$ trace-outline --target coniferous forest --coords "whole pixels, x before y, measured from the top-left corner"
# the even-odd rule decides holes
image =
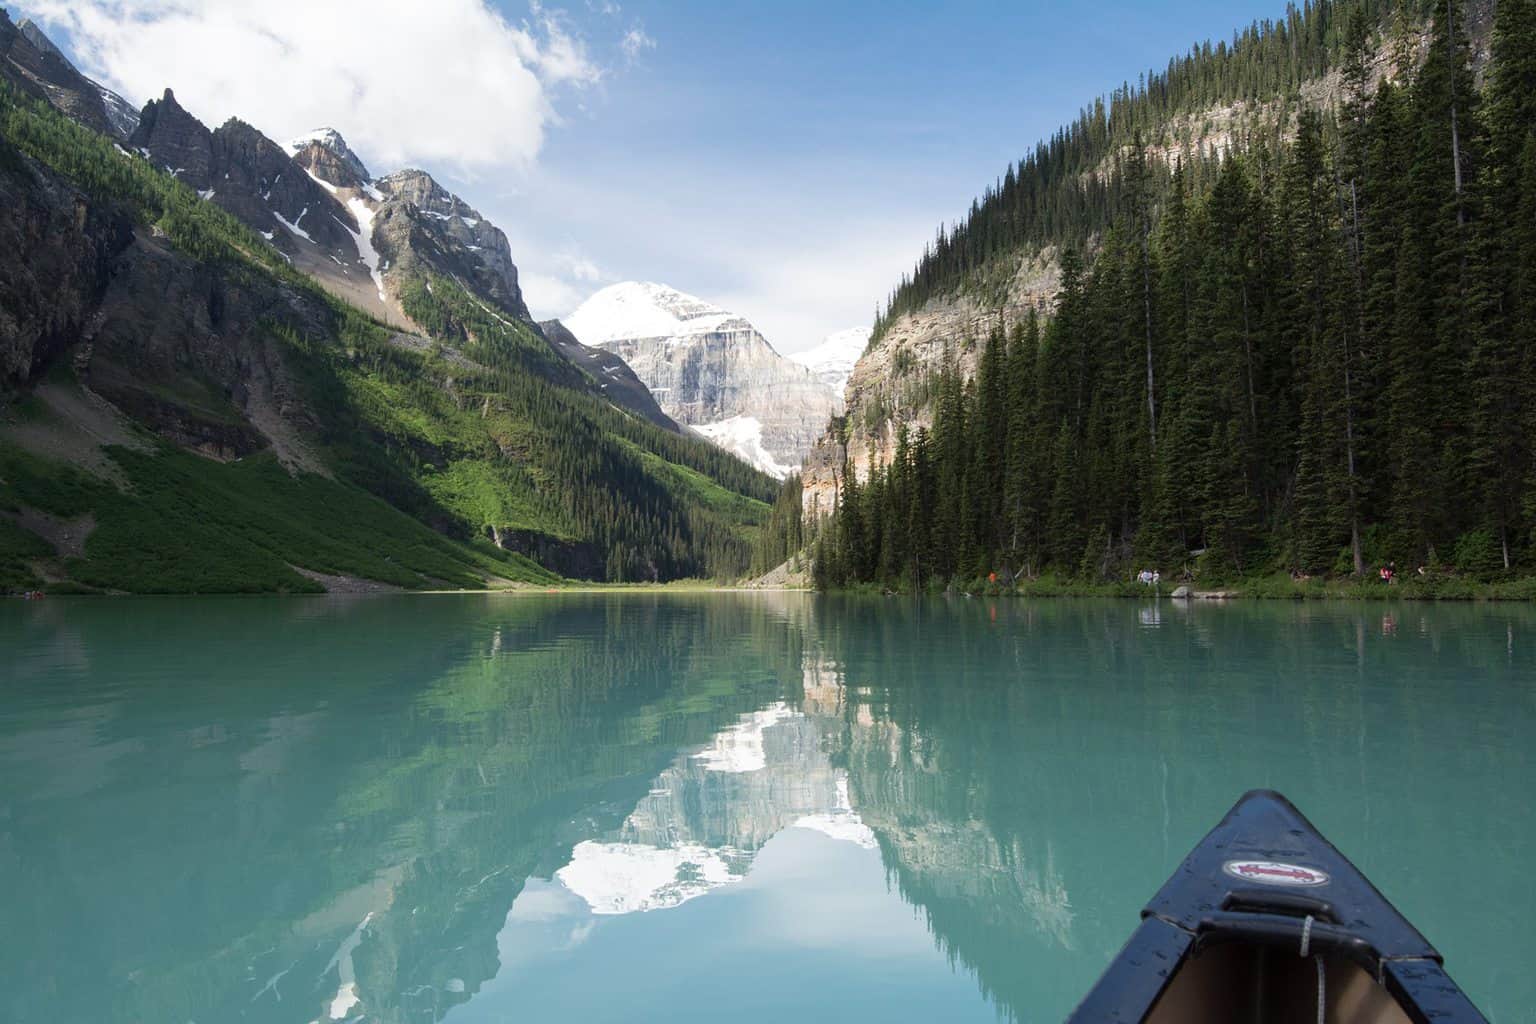
[[[1061,287],[1055,304],[981,340],[974,377],[944,371],[933,384],[932,429],[900,429],[894,460],[862,481],[845,469],[839,507],[813,543],[819,586],[869,582],[911,589],[991,576],[1124,580],[1145,566],[1207,582],[1284,572],[1300,576],[1446,572],[1484,580],[1531,572],[1536,547],[1536,2],[1498,0],[1487,63],[1475,70],[1463,3],[1453,0],[1418,11],[1365,2],[1320,4],[1179,61],[1139,89],[1121,92],[1025,160],[932,247],[893,296],[876,327],[975,281],[998,255],[1048,243],[1060,246]],[[1225,154],[1149,156],[1142,129],[1183,111],[1292,88],[1328,65],[1338,68],[1338,102],[1281,105],[1279,128],[1256,132]],[[1393,48],[1393,25],[1417,16],[1422,45]],[[1084,173],[1106,152],[1114,154],[1110,174]]]

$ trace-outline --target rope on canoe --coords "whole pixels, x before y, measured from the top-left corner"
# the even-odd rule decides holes
[[[1325,1024],[1326,1005],[1325,965],[1322,955],[1313,956],[1317,972],[1317,1024]],[[1314,921],[1313,915],[1307,915],[1304,920],[1300,944],[1299,955],[1304,959],[1310,954],[1310,935]]]

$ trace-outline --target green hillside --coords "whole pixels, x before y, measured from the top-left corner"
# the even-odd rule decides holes
[[[704,441],[664,431],[607,403],[589,377],[556,354],[531,324],[502,318],[450,279],[415,279],[403,290],[404,305],[430,337],[401,336],[322,292],[253,232],[161,171],[47,107],[0,85],[0,170],[25,194],[44,195],[53,175],[81,192],[95,214],[103,208],[132,220],[135,233],[163,239],[220,298],[263,309],[253,344],[273,345],[299,399],[278,413],[313,461],[298,465],[259,445],[261,435],[230,397],[232,384],[177,365],[174,377],[147,351],[93,355],[91,386],[114,385],[110,396],[135,419],[136,444],[106,448],[109,472],[73,464],[25,441],[27,417],[53,415],[27,396],[42,377],[56,388],[78,391],[72,351],[49,354],[27,383],[11,382],[0,396],[0,587],[83,587],[131,591],[246,591],[319,589],[295,569],[422,587],[548,582],[556,576],[491,540],[528,544],[594,578],[625,580],[739,575],[774,491],[772,481]],[[59,521],[90,515],[96,525],[79,553],[64,552],[26,527],[39,513]],[[164,443],[167,422],[177,430],[232,440],[218,462]],[[213,348],[236,343],[211,333],[198,343]]]

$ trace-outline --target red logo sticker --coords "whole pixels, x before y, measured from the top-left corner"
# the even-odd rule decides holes
[[[1236,878],[1268,885],[1309,887],[1327,884],[1330,876],[1319,870],[1295,864],[1253,860],[1233,860],[1225,863],[1222,870]]]

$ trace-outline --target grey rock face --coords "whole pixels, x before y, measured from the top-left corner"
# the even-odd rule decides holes
[[[549,320],[538,325],[551,345],[565,358],[588,373],[610,401],[667,430],[681,432],[679,425],[664,413],[647,387],[624,361],[612,352],[582,344],[571,331],[558,320]]]
[[[282,251],[292,253],[306,237],[347,263],[355,262],[358,254],[352,233],[358,228],[353,214],[301,169],[282,148],[246,123],[233,118],[212,133],[178,103],[168,88],[160,100],[147,103],[129,144],[147,153],[150,159],[272,241]]]
[[[319,420],[303,403],[301,388],[284,363],[282,344],[267,327],[277,321],[300,331],[323,332],[330,328],[330,312],[320,300],[257,276],[230,276],[196,262],[156,240],[139,236],[119,258],[99,310],[101,327],[93,340],[86,378],[92,388],[134,419],[177,444],[220,458],[234,458],[270,448],[288,466],[316,471],[324,470],[308,441],[319,433]],[[163,384],[167,381],[178,382],[171,398]]]
[[[304,405],[268,325],[279,321],[302,333],[329,331],[332,313],[323,301],[258,275],[230,277],[136,232],[131,221],[119,208],[87,201],[79,192],[0,141],[0,384],[23,384],[72,351],[83,381],[122,411],[176,443],[219,457],[231,457],[270,447],[289,465],[319,469],[303,438],[316,435],[318,421]]]
[[[375,221],[376,245],[390,260],[390,270],[409,272],[416,264],[435,272],[458,277],[473,290],[493,300],[501,309],[520,319],[532,321],[519,287],[517,272],[505,234],[457,196],[444,189],[425,171],[407,168],[372,183],[384,198],[384,207]]]
[[[35,24],[25,20],[20,27],[12,22],[4,11],[0,9],[0,76],[27,95],[47,101],[71,118],[98,132],[120,139],[122,135],[116,133],[99,87],[77,71]]]
[[[120,95],[92,80],[87,79],[97,90],[102,100],[111,129],[111,133],[121,140],[126,141],[137,128],[140,117],[139,109]]]
[[[618,354],[648,386],[665,413],[692,427],[766,471],[782,477],[798,466],[837,408],[837,399],[815,373],[776,352],[749,321],[694,297],[657,284],[631,282],[609,287],[592,296],[567,322],[584,343]]]
[[[371,176],[365,166],[335,129],[326,128],[318,130],[307,137],[294,140],[288,144],[294,160],[313,174],[337,187],[359,189],[369,182]]]
[[[132,241],[131,223],[125,215],[85,203],[74,190],[38,169],[6,140],[0,137],[0,252],[10,257],[0,260],[0,385],[24,383],[65,349],[86,335],[108,281],[109,265]]]
[[[178,104],[171,89],[167,88],[160,100],[151,100],[142,108],[139,126],[130,140],[130,145],[146,154],[148,158],[196,189],[205,190],[213,175],[211,131]]]
[[[15,26],[41,54],[62,60],[66,60],[63,54],[31,19],[24,19]]]

